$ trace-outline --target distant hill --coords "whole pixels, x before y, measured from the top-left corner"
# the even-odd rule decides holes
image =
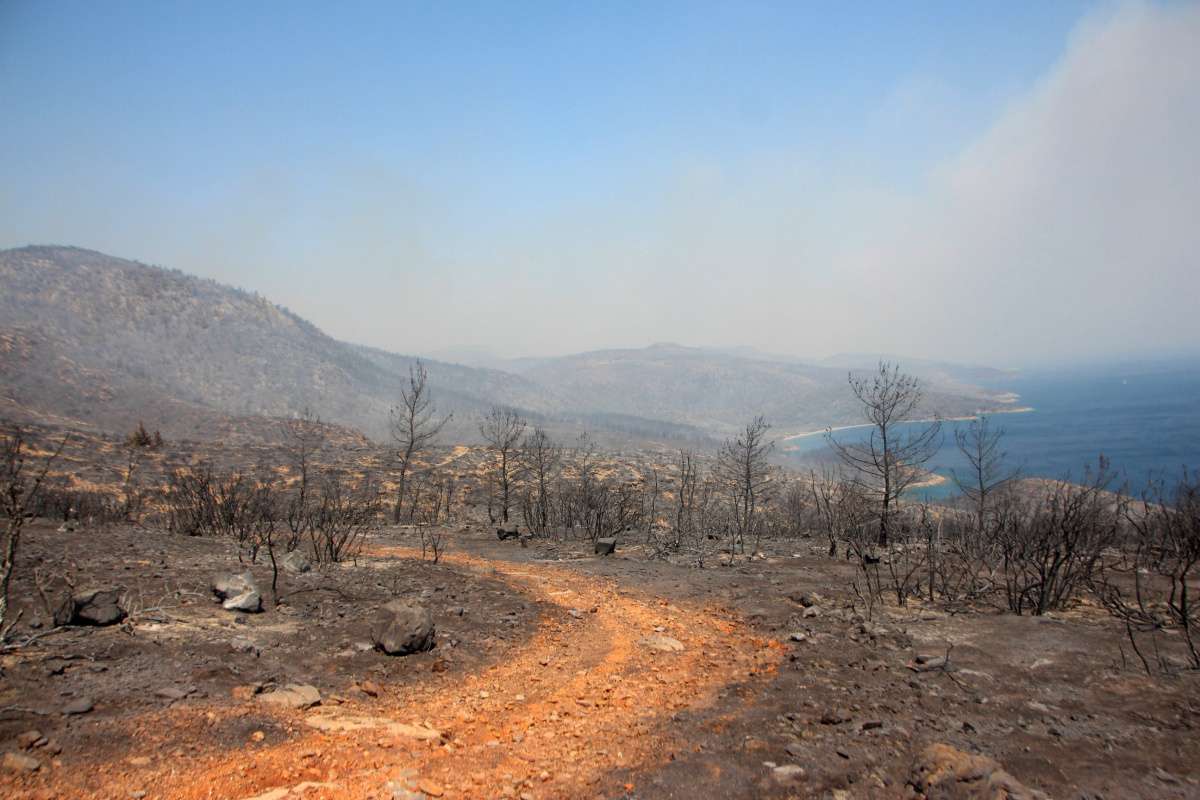
[[[670,421],[726,435],[757,414],[763,414],[779,433],[790,433],[861,421],[859,409],[847,386],[848,367],[806,364],[785,356],[767,355],[741,349],[733,351],[660,343],[643,349],[606,350],[532,361],[519,373],[539,384],[552,386],[565,403],[579,410],[599,410]],[[926,381],[925,412],[955,417],[1004,405],[1005,397],[969,383],[943,368],[921,372]],[[865,364],[868,369],[877,365],[876,361]]]
[[[354,427],[374,438],[385,438],[388,412],[414,359],[339,342],[296,315],[259,296],[188,275],[71,247],[28,247],[0,253],[0,372],[4,380],[3,403],[11,412],[21,408],[44,415],[70,418],[112,429],[128,429],[140,419],[174,436],[201,435],[223,416],[290,416],[309,406],[330,421]],[[517,375],[430,362],[428,366],[439,409],[460,413],[463,432],[474,427],[472,416],[495,401],[533,412],[551,411],[544,389]]]
[[[39,246],[0,252],[0,416],[128,432],[140,420],[169,436],[193,438],[268,429],[263,418],[288,417],[309,407],[331,423],[353,428],[376,440],[386,439],[389,408],[395,404],[414,357],[338,341],[295,314],[257,295],[178,272],[71,247]],[[617,444],[649,441],[707,445],[762,412],[780,434],[859,421],[842,367],[808,364],[778,356],[658,344],[644,349],[598,351],[556,358],[500,360],[503,370],[426,360],[436,406],[457,416],[445,439],[475,440],[477,416],[493,404],[509,405],[563,438],[588,429]],[[983,391],[944,365],[929,371],[929,411],[958,415],[1001,404],[1001,395]]]

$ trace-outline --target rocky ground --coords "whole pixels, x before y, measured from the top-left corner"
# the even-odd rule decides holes
[[[648,561],[633,547],[601,559],[582,543],[521,545],[481,531],[452,531],[443,563],[422,562],[413,532],[380,530],[357,562],[283,575],[277,607],[264,588],[263,613],[224,610],[208,588],[214,575],[241,569],[228,543],[127,527],[66,532],[38,522],[27,529],[12,595],[22,619],[0,661],[0,796],[8,798],[395,798],[1038,797],[1071,798],[1200,797],[1200,684],[1196,675],[1147,679],[1110,620],[1086,608],[1036,620],[987,611],[950,615],[934,607],[898,609],[865,621],[848,595],[850,566],[823,558],[819,542],[777,543],[765,559],[701,570]],[[116,587],[127,617],[113,625],[52,627],[33,578],[53,595],[56,580],[69,576],[76,590]],[[435,648],[391,657],[373,647],[371,626],[380,606],[397,599],[432,611]],[[269,585],[269,572],[257,564],[251,571],[260,588]]]

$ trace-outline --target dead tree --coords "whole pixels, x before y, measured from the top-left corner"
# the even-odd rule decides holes
[[[1007,468],[1005,464],[1006,453],[1001,449],[1004,433],[1004,428],[993,428],[985,415],[971,420],[967,426],[955,428],[954,434],[956,445],[968,462],[968,468],[962,472],[951,470],[952,479],[971,505],[975,515],[977,529],[981,534],[987,530],[989,513],[995,496],[1019,476],[1019,470]]]
[[[762,416],[757,416],[736,437],[726,440],[717,456],[717,472],[730,495],[734,523],[731,528],[730,559],[732,563],[735,547],[743,553],[745,536],[757,532],[757,518],[758,506],[771,479],[768,457],[775,444],[765,438],[770,427]]]
[[[539,427],[525,437],[520,449],[521,467],[528,480],[527,500],[523,504],[525,522],[530,531],[544,535],[550,527],[551,511],[551,486],[561,465],[562,447],[555,443],[547,433]]]
[[[6,639],[11,623],[6,627],[9,590],[19,548],[21,534],[27,515],[34,505],[52,465],[61,454],[70,436],[64,437],[55,450],[43,459],[40,467],[31,473],[26,460],[26,449],[23,433],[18,429],[5,436],[0,446],[0,487],[4,526],[3,539],[0,543],[0,641]]]
[[[941,446],[941,422],[937,420],[925,425],[916,425],[918,410],[924,395],[918,378],[900,372],[897,365],[881,360],[875,373],[868,377],[857,377],[852,373],[847,376],[851,390],[861,404],[864,417],[871,428],[866,442],[839,442],[828,429],[826,439],[845,465],[852,470],[855,482],[875,499],[879,514],[878,546],[886,547],[894,513],[899,500],[905,491],[922,477],[925,466]]]
[[[506,525],[509,521],[509,513],[511,506],[511,495],[518,465],[517,447],[528,423],[514,410],[495,405],[480,422],[479,429],[483,438],[498,459],[494,469],[501,511],[501,519]]]
[[[312,517],[311,509],[312,473],[315,461],[324,447],[325,441],[325,431],[320,419],[307,407],[298,417],[286,420],[283,425],[284,452],[297,476],[295,491],[291,495],[284,510],[284,515],[290,534],[284,548],[289,552],[297,548],[305,536]]]
[[[443,428],[453,418],[452,413],[438,419],[433,405],[427,381],[427,371],[422,361],[418,360],[410,367],[408,384],[401,388],[401,403],[390,411],[390,433],[397,446],[398,481],[396,502],[393,518],[393,523],[399,523],[405,498],[406,481],[415,459],[427,451]],[[415,508],[410,507],[410,520],[415,512]]]

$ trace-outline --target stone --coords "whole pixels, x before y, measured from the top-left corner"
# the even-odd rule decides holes
[[[125,618],[126,612],[121,606],[122,590],[115,588],[105,588],[101,589],[91,589],[75,594],[72,599],[73,607],[72,622],[77,625],[106,626],[119,623]]]
[[[806,607],[802,614],[802,618],[814,618],[820,616],[820,610],[816,605],[812,606]]]
[[[443,788],[438,784],[427,779],[423,779],[418,782],[417,787],[419,791],[430,797],[441,797],[444,793]]]
[[[44,739],[42,732],[35,729],[23,732],[17,736],[16,742],[21,749],[26,750],[33,748],[38,742]]]
[[[821,724],[826,725],[838,725],[850,721],[852,717],[846,710],[838,708],[826,710],[820,719]]]
[[[924,672],[944,669],[947,665],[947,660],[945,656],[935,655],[917,655],[908,667],[915,672]]]
[[[259,655],[260,651],[256,643],[247,637],[239,636],[233,638],[230,642],[230,647],[233,652]]]
[[[289,684],[270,693],[258,695],[258,702],[296,709],[306,709],[321,703],[320,691],[311,685],[295,684]]]
[[[806,633],[802,632],[794,632],[790,634],[789,639],[794,642],[801,643],[807,641],[808,637]]]
[[[91,712],[94,708],[94,703],[89,697],[80,697],[63,707],[62,713],[69,716],[80,715]]]
[[[75,614],[75,606],[73,590],[69,583],[61,576],[57,576],[48,581],[44,586],[39,587],[39,591],[44,598],[51,618],[52,627],[59,627],[67,625],[73,621]]]
[[[214,576],[210,584],[210,589],[218,600],[223,600],[228,597],[240,594],[250,589],[256,589],[257,587],[249,571],[240,574],[224,573]]]
[[[376,611],[371,628],[371,637],[376,649],[389,655],[400,656],[431,650],[436,645],[435,628],[431,612],[425,607],[410,604],[403,601],[391,601]]]
[[[806,608],[811,607],[817,604],[819,600],[818,596],[809,592],[795,592],[788,596],[793,601]]]
[[[790,764],[788,765],[783,765],[772,768],[772,777],[779,785],[792,785],[798,782],[804,778],[806,774],[804,768],[798,765]]]
[[[595,541],[594,548],[595,555],[610,555],[615,552],[617,541],[615,537],[599,538]]]
[[[156,690],[155,694],[158,697],[172,702],[182,700],[195,692],[195,687],[187,687],[167,686]]]
[[[10,752],[6,752],[0,764],[6,771],[15,772],[35,772],[41,768],[41,763],[35,758],[20,753]]]
[[[227,599],[222,603],[222,607],[226,610],[250,613],[258,613],[262,611],[262,599],[259,591],[247,591],[243,593]]]
[[[655,634],[646,637],[641,640],[642,645],[651,649],[662,652],[680,652],[686,648],[681,642],[674,638],[659,634]]]
[[[357,688],[363,693],[371,697],[378,697],[381,691],[379,686],[370,680],[364,680],[359,682]]]
[[[312,568],[311,563],[305,554],[299,550],[293,550],[282,558],[280,565],[285,571],[294,574],[300,574],[309,572]]]
[[[1025,786],[1004,770],[998,762],[985,756],[969,754],[944,743],[935,743],[922,750],[915,760],[911,769],[908,784],[921,797],[933,800],[1047,800],[1045,794]]]

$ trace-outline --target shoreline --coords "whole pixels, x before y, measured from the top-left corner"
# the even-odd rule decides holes
[[[936,421],[947,422],[967,421],[977,419],[982,416],[988,416],[996,414],[1013,414],[1035,412],[1035,408],[1030,405],[1016,408],[992,410],[971,415],[940,418],[929,418],[905,421],[899,424],[908,424],[931,423]],[[860,428],[873,427],[872,423],[860,423],[858,424],[836,426],[791,434],[781,437],[778,441],[783,442],[810,437],[827,433]]]

